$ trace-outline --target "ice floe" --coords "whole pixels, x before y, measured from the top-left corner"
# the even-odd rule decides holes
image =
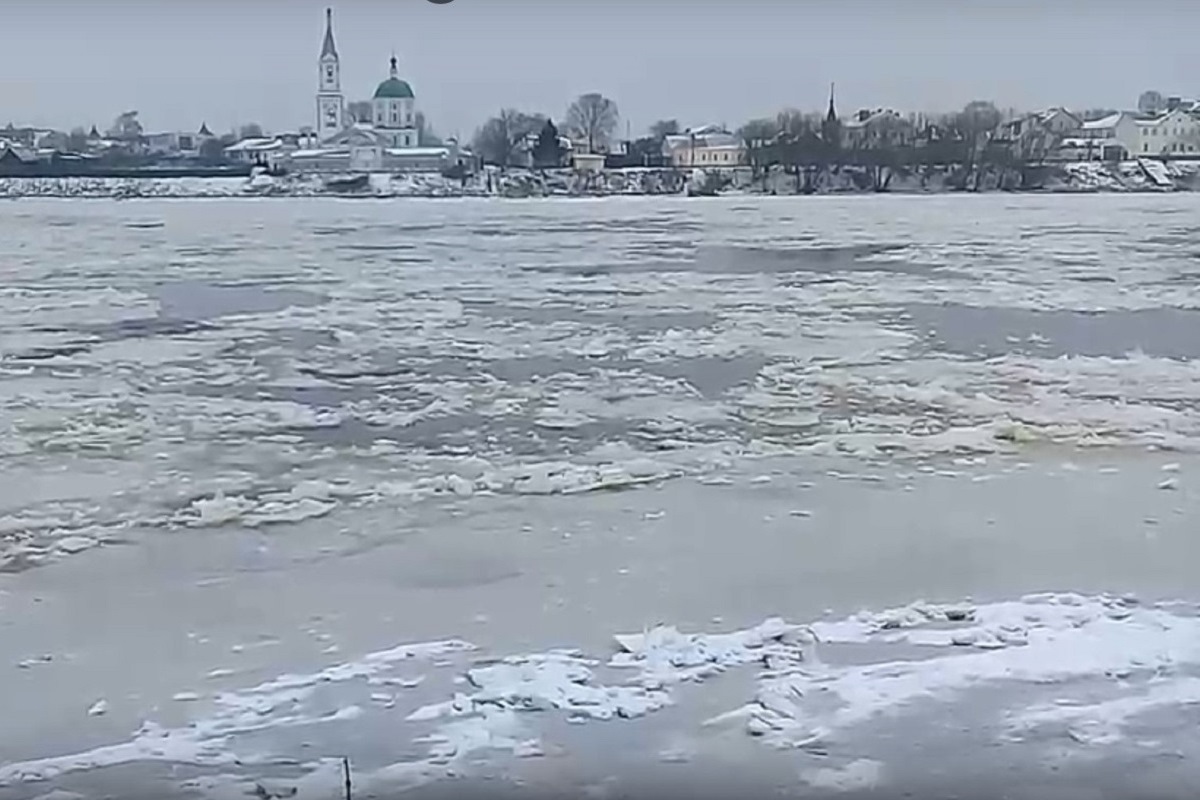
[[[848,744],[862,727],[886,719],[919,719],[942,708],[972,703],[974,735],[1000,742],[1036,739],[1059,732],[1077,747],[1116,746],[1125,740],[1125,727],[1146,714],[1200,702],[1200,619],[1189,605],[1145,605],[1133,597],[1044,594],[995,603],[915,603],[897,608],[799,624],[772,619],[748,629],[722,633],[684,633],[669,625],[616,637],[617,652],[604,658],[569,649],[483,660],[461,667],[465,683],[444,701],[413,706],[402,694],[374,689],[360,695],[365,702],[346,702],[356,680],[369,686],[407,686],[416,682],[393,674],[394,667],[420,659],[443,660],[470,653],[470,644],[452,641],[398,647],[310,674],[287,675],[240,691],[220,693],[186,728],[166,729],[147,721],[130,742],[81,753],[0,767],[0,785],[48,779],[67,772],[150,759],[224,767],[255,764],[251,754],[239,750],[241,738],[270,729],[367,720],[379,714],[395,715],[389,725],[408,724],[412,743],[425,749],[424,755],[365,771],[363,781],[422,782],[465,768],[469,758],[491,750],[531,758],[556,747],[549,719],[584,725],[636,725],[638,719],[684,702],[681,685],[705,684],[732,670],[748,670],[755,682],[748,701],[675,736],[690,736],[692,744],[662,751],[659,758],[686,761],[707,729],[740,729],[753,738],[799,754],[819,751],[823,759],[802,762],[801,779],[814,787],[851,791],[887,781],[887,758]],[[320,772],[320,765],[306,762],[305,771]],[[990,699],[976,704],[972,692]]]

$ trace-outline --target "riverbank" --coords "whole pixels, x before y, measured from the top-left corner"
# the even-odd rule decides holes
[[[747,167],[723,170],[623,169],[596,173],[565,170],[489,170],[465,179],[449,178],[436,173],[374,174],[363,187],[350,191],[329,178],[334,176],[298,175],[275,177],[260,175],[249,178],[0,178],[0,198],[215,198],[252,196],[271,197],[455,198],[460,197],[571,197],[739,194],[778,195],[815,194],[944,194],[963,192],[1116,193],[1194,191],[1200,188],[1200,162],[1161,162],[1143,160],[1111,164],[1091,162],[1046,166],[1024,171],[1007,169],[971,170],[947,167],[886,168],[845,166],[806,175],[776,167],[761,174]]]

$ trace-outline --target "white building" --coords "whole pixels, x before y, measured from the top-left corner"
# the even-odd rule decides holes
[[[1190,158],[1200,158],[1200,121],[1182,107],[1152,118],[1136,119],[1126,134],[1124,144],[1132,157],[1162,156]]]
[[[413,91],[409,83],[398,78],[397,59],[391,56],[389,78],[379,84],[373,96],[372,102],[374,127],[383,134],[392,148],[406,148],[419,146],[418,132],[415,126],[415,100]]]
[[[313,142],[286,154],[286,166],[294,171],[325,172],[378,172],[435,171],[474,163],[469,155],[460,152],[456,142],[448,142],[448,146],[421,147],[414,93],[410,84],[399,77],[396,56],[391,57],[389,76],[378,85],[371,100],[371,122],[354,122],[348,118],[345,99],[340,85],[340,62],[332,27],[332,11],[327,9],[325,34],[318,62],[319,76],[316,99],[318,119]]]
[[[683,168],[700,167],[704,168],[721,167],[733,167],[741,165],[745,158],[745,146],[739,137],[717,126],[710,125],[688,130],[681,134],[667,135],[664,140],[663,149],[672,166]]]
[[[863,109],[841,123],[842,145],[849,149],[866,149],[897,146],[911,143],[915,137],[916,129],[912,122],[892,109]]]
[[[345,127],[345,101],[340,84],[340,60],[337,50],[332,27],[332,9],[326,9],[326,26],[322,49],[318,62],[319,74],[316,100],[317,108],[317,122],[316,131],[319,138],[323,139],[340,131]]]

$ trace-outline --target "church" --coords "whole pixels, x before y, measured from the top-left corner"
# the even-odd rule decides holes
[[[399,77],[396,56],[391,57],[389,76],[378,85],[371,100],[371,122],[360,122],[349,118],[346,100],[341,88],[340,57],[334,36],[332,9],[327,9],[323,42],[318,60],[318,80],[316,102],[315,148],[291,153],[291,166],[298,171],[333,172],[382,172],[439,171],[468,161],[452,139],[445,146],[422,147],[417,124],[414,93],[410,84]]]

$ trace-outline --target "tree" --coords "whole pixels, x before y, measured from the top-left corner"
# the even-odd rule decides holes
[[[437,147],[443,144],[442,139],[438,136],[434,132],[423,112],[417,111],[414,116],[414,126],[417,131],[417,136],[418,146],[423,147]]]
[[[1001,115],[993,102],[976,100],[968,103],[955,119],[955,126],[967,149],[965,166],[969,172],[973,170],[987,151],[1001,120]],[[979,171],[975,171],[975,188],[978,189],[983,177]]]
[[[792,137],[802,137],[814,129],[813,121],[805,114],[795,109],[784,109],[777,113],[775,123],[778,131]]]
[[[547,119],[542,127],[531,153],[534,167],[539,169],[556,168],[562,166],[564,149],[560,141],[559,132],[557,128],[550,119]]]
[[[580,96],[568,109],[567,118],[568,128],[579,137],[586,140],[588,152],[595,152],[597,146],[606,145],[615,130],[619,120],[619,112],[615,102],[598,93],[589,93]]]
[[[539,115],[532,115],[509,108],[501,111],[497,116],[490,119],[477,131],[474,137],[474,150],[485,162],[504,167],[511,165],[518,146],[527,136],[540,128],[544,119]]]
[[[74,127],[70,133],[67,140],[67,148],[70,152],[79,153],[85,152],[88,148],[89,141],[88,132],[81,127]]]
[[[760,118],[747,121],[738,131],[739,137],[745,142],[747,146],[753,148],[756,142],[764,143],[773,140],[781,131],[777,120],[768,118]]]
[[[373,106],[371,101],[367,100],[351,101],[347,106],[347,118],[350,123],[371,123],[373,120]]]
[[[223,163],[226,159],[225,152],[225,148],[231,144],[230,137],[210,137],[205,139],[200,143],[199,150],[199,156],[204,162],[215,164]]]
[[[1165,110],[1167,105],[1165,97],[1159,92],[1155,90],[1147,90],[1140,95],[1138,101],[1138,111],[1143,114],[1158,114]]]
[[[680,123],[675,119],[667,119],[665,120],[660,120],[652,124],[649,129],[651,137],[658,140],[660,143],[668,136],[680,134]]]
[[[262,127],[257,123],[251,123],[243,124],[239,129],[238,134],[239,139],[263,138],[264,134]]]
[[[125,141],[133,141],[139,139],[143,134],[143,128],[138,118],[138,111],[132,110],[121,113],[115,120],[112,127],[107,132],[109,138]]]

